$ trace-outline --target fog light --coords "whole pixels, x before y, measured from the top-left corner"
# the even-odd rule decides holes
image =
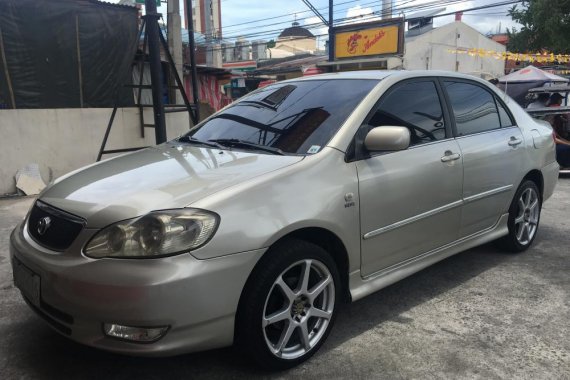
[[[104,332],[107,336],[137,342],[153,342],[163,337],[168,329],[168,326],[160,327],[134,327],[115,324],[109,324],[105,323],[103,327]]]

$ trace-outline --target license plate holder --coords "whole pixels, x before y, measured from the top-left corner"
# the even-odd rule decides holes
[[[39,308],[40,306],[40,298],[41,280],[39,275],[35,273],[14,257],[13,274],[15,285],[30,302],[35,306]]]

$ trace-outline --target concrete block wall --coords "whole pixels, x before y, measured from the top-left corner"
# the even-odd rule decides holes
[[[30,109],[0,110],[0,196],[16,192],[14,174],[28,163],[39,163],[42,179],[47,183],[51,180],[71,171],[95,162],[112,110],[99,108],[89,108],[85,109]],[[138,109],[134,108],[119,108],[105,149],[115,149],[154,145],[155,137],[153,128],[145,128],[145,138],[141,137]],[[167,138],[171,139],[188,131],[190,125],[187,112],[166,114],[167,128]],[[153,123],[152,108],[145,111],[145,123]],[[113,156],[104,154],[103,159]]]

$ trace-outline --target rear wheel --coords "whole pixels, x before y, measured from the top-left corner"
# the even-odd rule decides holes
[[[521,252],[529,248],[536,236],[538,229],[540,219],[541,205],[541,197],[537,185],[532,181],[528,180],[523,182],[517,191],[510,207],[508,223],[509,234],[500,240],[501,245],[506,249],[513,252]]]
[[[237,342],[243,351],[262,366],[274,369],[283,369],[292,367],[306,360],[313,355],[324,342],[333,325],[340,286],[338,271],[330,255],[319,246],[301,240],[288,240],[268,252],[253,272],[241,300],[237,323]]]

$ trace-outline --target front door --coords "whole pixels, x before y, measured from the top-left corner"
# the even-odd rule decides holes
[[[463,168],[458,143],[452,138],[447,116],[441,104],[441,91],[438,84],[430,79],[416,80],[398,84],[388,91],[380,100],[366,121],[365,129],[380,126],[406,126],[411,132],[411,146],[406,150],[395,152],[381,152],[372,156],[365,156],[356,161],[359,182],[361,229],[361,272],[364,277],[444,245],[457,239],[460,219]]]

